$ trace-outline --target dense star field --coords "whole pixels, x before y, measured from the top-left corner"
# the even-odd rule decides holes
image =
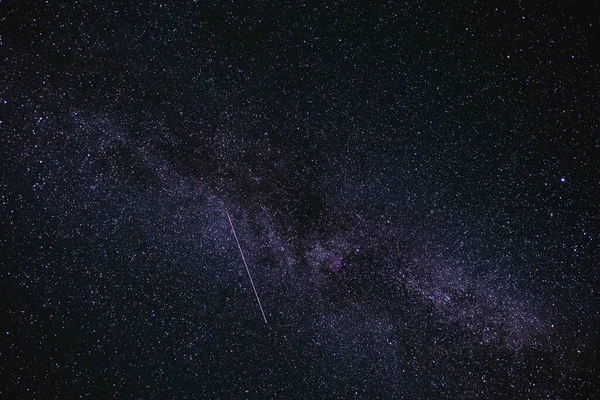
[[[581,399],[598,397],[600,214],[600,82],[598,10],[592,4],[559,2],[337,2],[139,2],[25,1],[0,1],[0,155],[1,159],[0,308],[0,398],[215,398]],[[232,229],[233,224],[256,290],[255,295]]]

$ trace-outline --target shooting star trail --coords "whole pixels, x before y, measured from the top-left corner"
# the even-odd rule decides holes
[[[238,239],[236,232],[229,214],[226,212],[231,228],[239,250],[241,255],[242,260],[247,272],[254,292],[262,314],[265,323],[268,323],[261,303],[256,289],[252,278],[246,261]]]

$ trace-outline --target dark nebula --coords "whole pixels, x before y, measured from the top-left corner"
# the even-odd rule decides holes
[[[208,398],[589,399],[598,397],[598,272],[600,231],[599,27],[597,7],[557,2],[507,4],[484,2],[340,2],[281,4],[274,2],[34,2],[0,1],[1,265],[0,398]],[[230,215],[267,320],[265,325],[226,214]]]

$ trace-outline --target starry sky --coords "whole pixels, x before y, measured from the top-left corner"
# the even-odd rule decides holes
[[[154,2],[14,1],[0,1],[0,157],[1,161],[0,306],[0,396],[4,398],[377,398],[420,399],[591,398],[598,395],[600,191],[600,111],[599,14],[594,2],[384,1],[325,2],[209,1]],[[232,229],[233,225],[255,287],[254,292]]]

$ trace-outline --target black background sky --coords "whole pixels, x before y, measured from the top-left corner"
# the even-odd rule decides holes
[[[0,395],[6,398],[501,398],[591,398],[598,395],[598,364],[599,118],[598,9],[593,2],[326,2],[108,2],[4,1],[0,3],[1,286]],[[269,322],[264,323],[227,219],[230,213]]]

